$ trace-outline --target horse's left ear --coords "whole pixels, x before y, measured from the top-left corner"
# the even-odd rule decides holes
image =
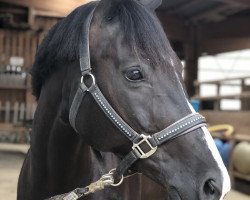
[[[162,3],[162,0],[138,0],[139,2],[140,3],[149,9],[154,10],[158,8]]]

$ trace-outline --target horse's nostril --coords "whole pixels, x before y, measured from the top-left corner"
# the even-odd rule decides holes
[[[214,180],[210,179],[206,181],[204,185],[204,189],[203,187],[204,191],[204,193],[207,195],[214,195],[216,191],[215,182]]]

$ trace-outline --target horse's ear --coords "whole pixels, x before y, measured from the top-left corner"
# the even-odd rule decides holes
[[[155,10],[156,9],[162,4],[162,0],[138,0],[140,4],[141,4],[148,8],[148,9]]]
[[[100,0],[95,10],[96,10],[96,16],[103,17],[110,17],[106,15],[111,13],[111,19],[112,17],[112,13],[115,13],[117,9],[116,9],[118,4],[122,2],[123,1],[125,0]]]

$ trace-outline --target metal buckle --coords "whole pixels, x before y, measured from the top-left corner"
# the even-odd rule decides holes
[[[137,143],[136,144],[134,143],[132,147],[132,149],[136,151],[136,152],[139,156],[140,159],[145,159],[149,157],[155,153],[157,149],[157,146],[155,147],[152,146],[148,139],[152,138],[151,136],[147,136],[143,134],[139,135],[141,136],[142,140],[141,140]],[[142,143],[146,143],[150,149],[148,152],[144,152],[141,148],[140,145],[144,144]]]
[[[86,85],[84,82],[84,78],[87,76],[91,77],[92,81],[91,85],[88,87],[87,91],[91,91],[91,90],[96,84],[95,76],[90,72],[88,71],[89,72],[84,72],[82,75],[81,79],[81,83]]]

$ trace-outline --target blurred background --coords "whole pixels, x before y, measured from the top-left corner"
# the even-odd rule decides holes
[[[233,189],[226,199],[235,200],[249,200],[250,190],[250,24],[250,0],[163,0],[163,3],[156,11],[173,48],[183,63],[184,69],[183,75],[186,87],[192,103],[196,110],[206,117],[214,140],[231,177]],[[90,1],[87,0],[0,0],[0,196],[7,200],[16,200],[16,184],[21,165],[29,146],[30,133],[33,117],[36,107],[36,102],[31,93],[31,84],[29,72],[32,65],[37,48],[51,27],[77,7]]]

